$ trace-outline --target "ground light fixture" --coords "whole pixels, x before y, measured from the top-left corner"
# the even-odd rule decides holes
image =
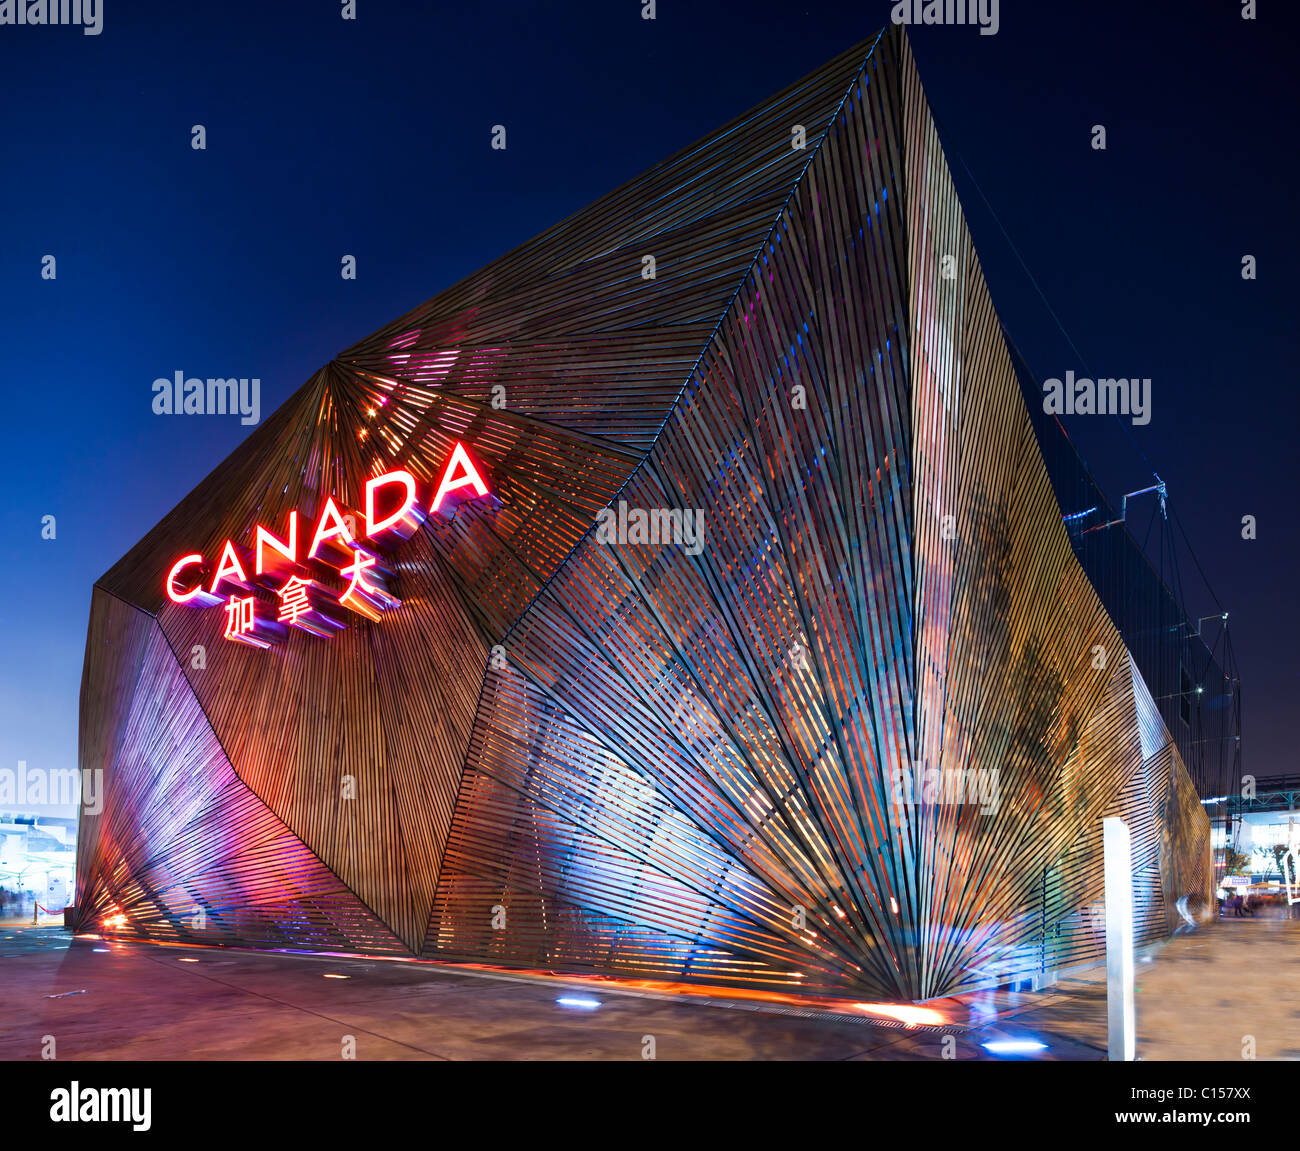
[[[1007,1057],[1024,1056],[1030,1056],[1047,1049],[1047,1045],[1040,1041],[1029,1038],[1008,1038],[1006,1039],[986,1041],[980,1045],[991,1054]]]

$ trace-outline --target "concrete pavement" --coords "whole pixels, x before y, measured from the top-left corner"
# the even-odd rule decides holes
[[[1104,968],[1035,993],[1000,993],[940,1001],[941,1023],[923,1028],[841,1012],[625,991],[614,985],[485,973],[437,964],[153,945],[73,937],[59,927],[0,924],[0,1060],[37,1059],[52,1035],[59,1059],[252,1059],[315,1060],[340,1058],[350,1042],[358,1059],[612,1060],[654,1058],[686,1060],[899,1060],[991,1057],[982,1044],[998,1038],[1035,1038],[1047,1046],[1033,1058],[1098,1060],[1104,1057],[1106,1034]],[[1240,1060],[1251,1036],[1257,1059],[1300,1058],[1300,990],[1292,973],[1300,944],[1300,921],[1260,920],[1221,921],[1158,947],[1138,968],[1139,1058]]]

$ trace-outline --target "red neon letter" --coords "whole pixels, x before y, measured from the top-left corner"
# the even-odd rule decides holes
[[[214,594],[223,579],[229,578],[240,587],[246,587],[248,580],[232,542],[228,539],[224,545],[220,560],[209,590]]]
[[[338,536],[342,546],[347,547],[353,543],[353,538],[342,518],[333,498],[329,496],[322,510],[311,546],[308,553],[308,558],[314,558],[320,545],[333,537]],[[326,527],[327,523],[332,523],[331,527]]]
[[[368,480],[365,489],[365,515],[367,526],[366,537],[373,538],[379,533],[390,528],[403,539],[410,536],[418,525],[418,521],[410,514],[414,508],[416,496],[416,479],[410,472],[405,470],[396,470]],[[398,509],[377,522],[375,510],[375,495],[379,488],[392,483],[403,483],[406,492],[404,500]]]
[[[175,581],[181,570],[188,566],[202,564],[203,558],[201,554],[191,554],[182,558],[175,563],[168,574],[166,585],[167,595],[172,602],[179,604],[189,603],[202,593],[202,585],[201,581],[190,591],[182,593],[177,591]]]
[[[287,544],[274,536],[260,524],[255,527],[255,573],[259,575],[264,573],[263,556],[263,546],[268,545],[291,563],[297,563],[298,512],[295,510],[290,513],[288,540]]]
[[[437,511],[446,495],[462,487],[472,486],[478,496],[488,495],[488,490],[479,473],[462,444],[457,441],[432,504],[432,510]],[[460,475],[455,475],[458,464],[461,470]]]

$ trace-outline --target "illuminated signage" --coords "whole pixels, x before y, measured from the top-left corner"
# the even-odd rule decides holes
[[[170,602],[203,609],[223,604],[227,619],[223,638],[261,648],[271,647],[293,626],[323,638],[344,627],[349,612],[373,621],[401,603],[386,587],[391,574],[382,557],[383,545],[410,538],[427,517],[419,503],[416,478],[407,470],[396,470],[366,480],[363,513],[352,512],[328,496],[309,532],[294,509],[279,535],[258,522],[252,532],[252,553],[225,539],[213,568],[200,552],[180,556],[166,574],[165,591]],[[459,441],[455,446],[429,503],[428,513],[437,512],[450,497],[471,498],[490,494],[477,466]],[[276,610],[256,595],[257,588],[279,597]],[[334,572],[336,588],[318,578],[324,572]]]

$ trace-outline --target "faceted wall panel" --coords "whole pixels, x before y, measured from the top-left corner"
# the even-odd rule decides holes
[[[402,942],[236,777],[160,629],[148,616],[95,589],[84,681],[124,705],[114,708],[83,688],[83,726],[92,731],[114,733],[114,747],[107,753],[93,751],[92,739],[83,740],[83,770],[102,771],[102,811],[83,809],[78,847],[77,912],[81,926],[162,941],[401,954]]]

